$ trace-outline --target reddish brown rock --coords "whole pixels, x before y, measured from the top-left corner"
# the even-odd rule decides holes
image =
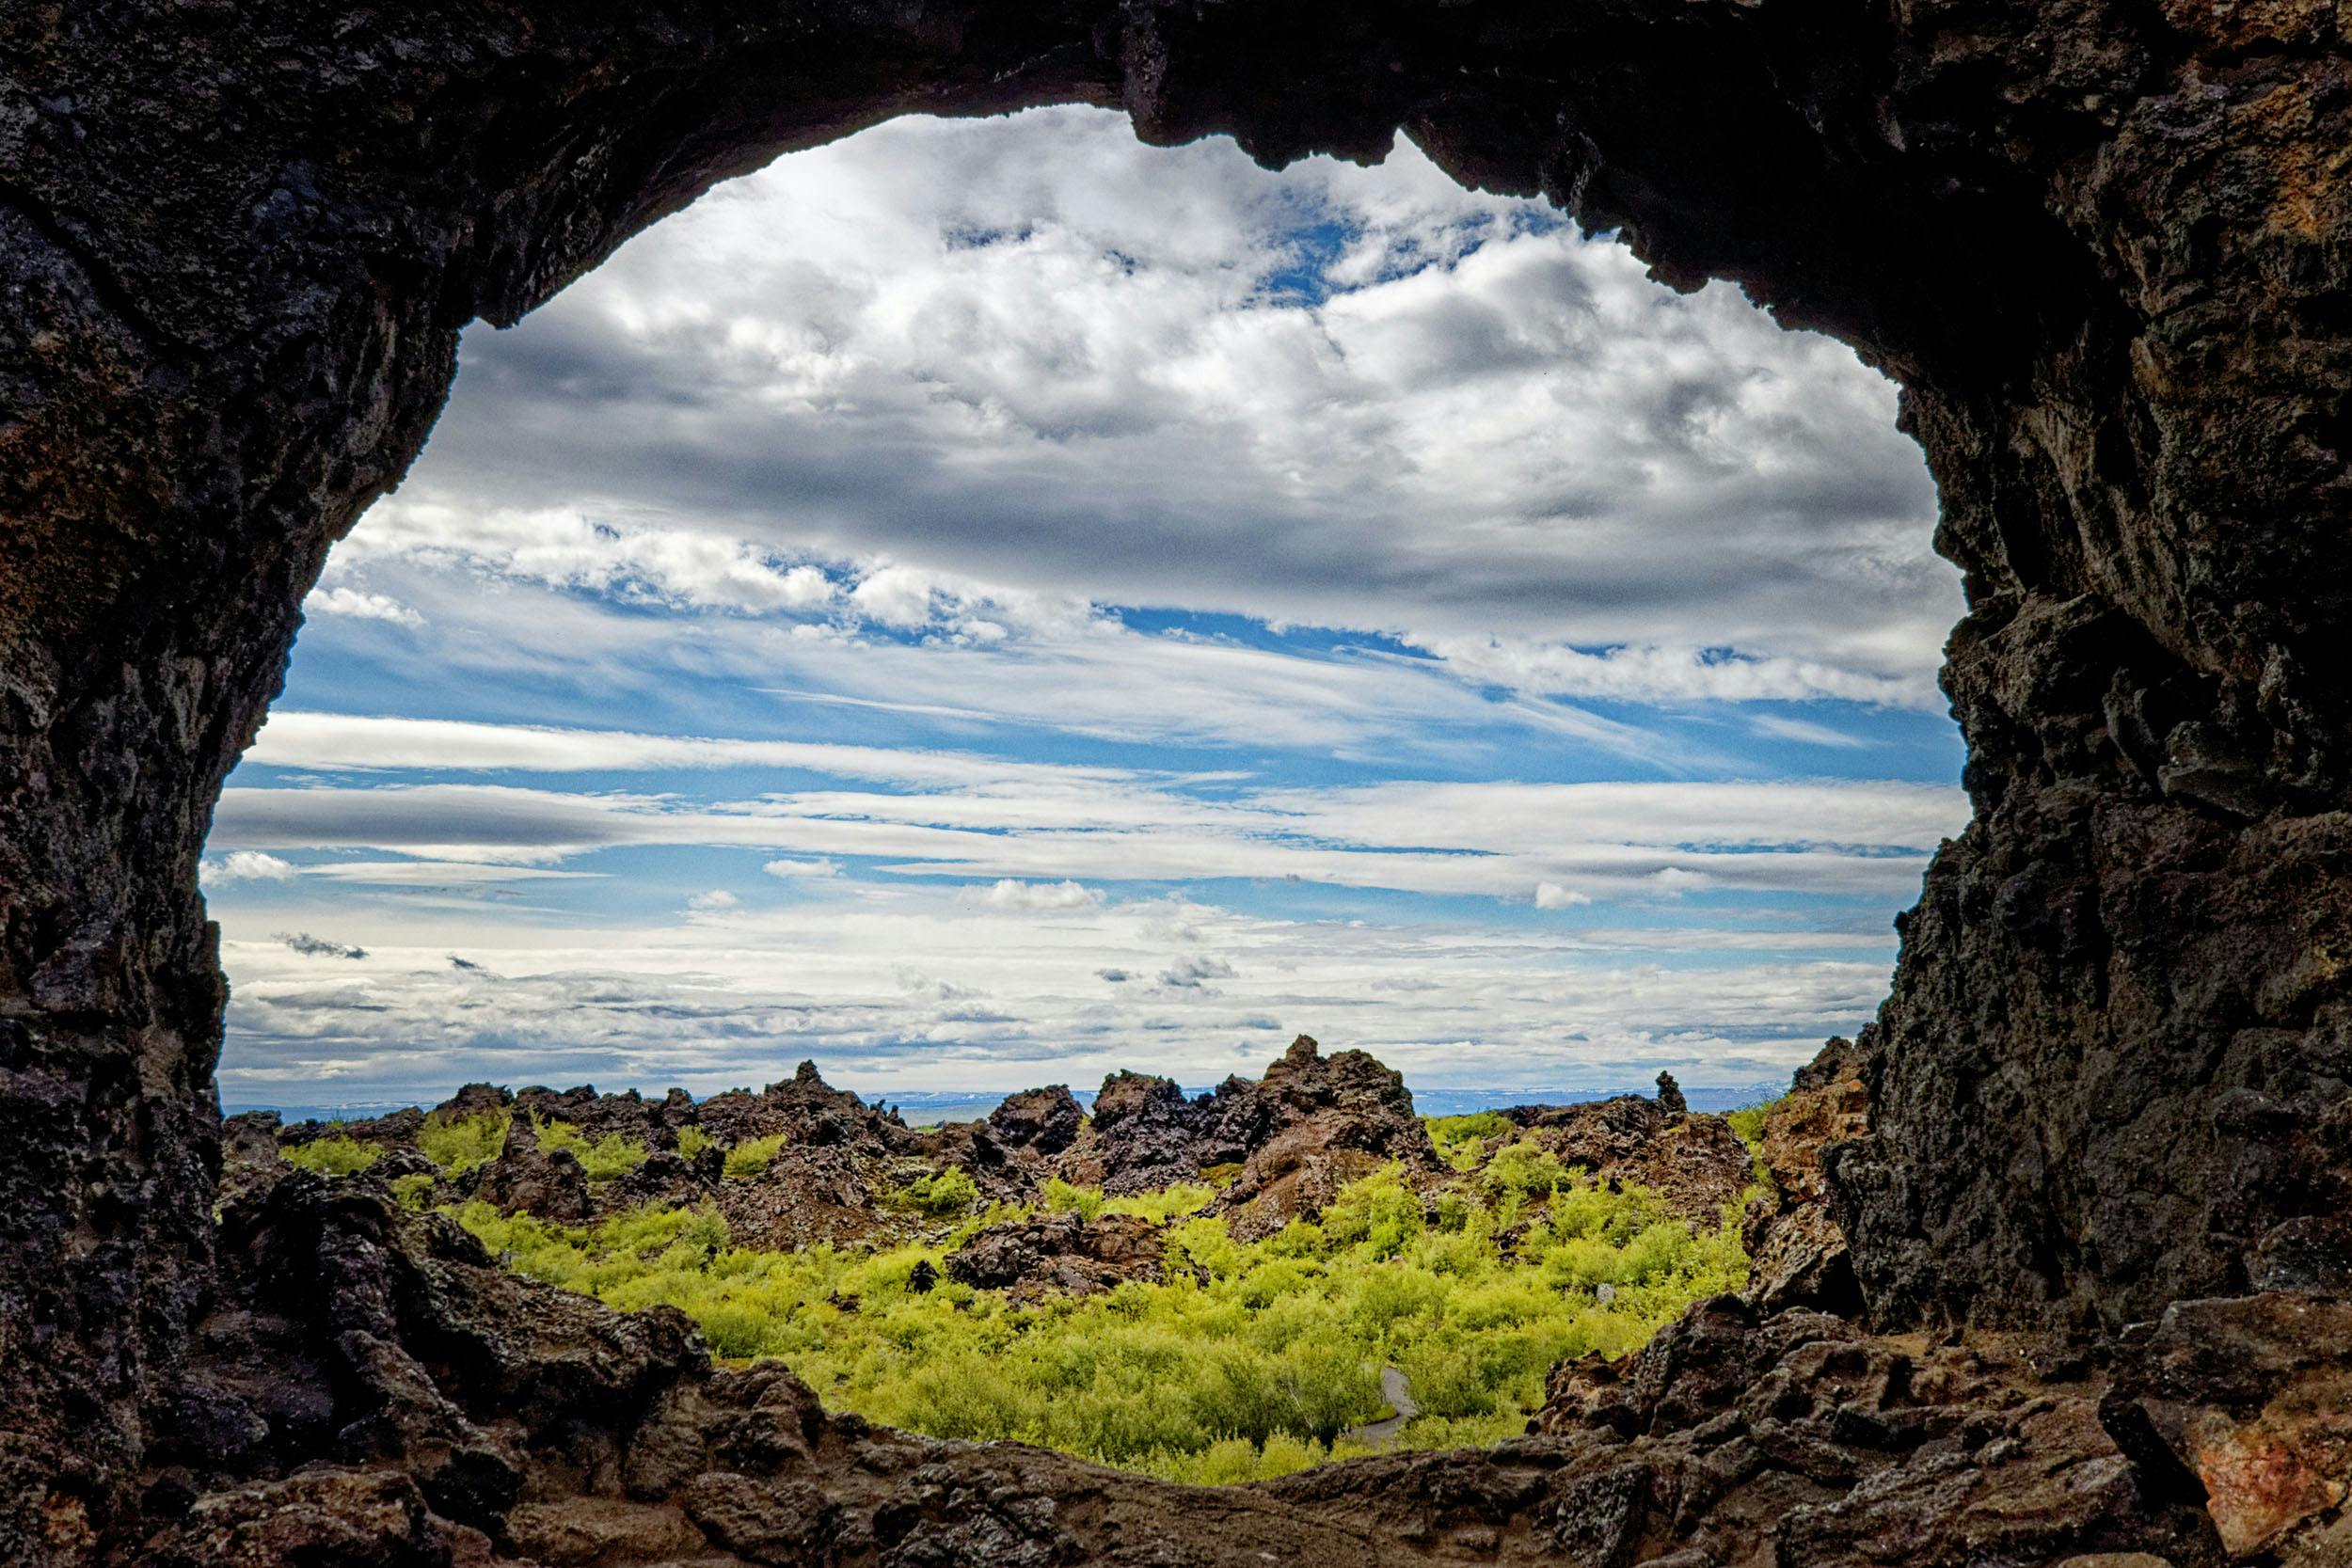
[[[1865,1307],[1823,1168],[1823,1150],[1833,1143],[1860,1136],[1867,1130],[1868,1096],[1858,1075],[1860,1057],[1852,1042],[1834,1037],[1807,1069],[1800,1070],[1790,1093],[1771,1106],[1765,1118],[1761,1157],[1772,1190],[1752,1199],[1742,1221],[1742,1241],[1752,1261],[1748,1297],[1768,1311],[1799,1305],[1858,1315]]]
[[[1212,1092],[1189,1101],[1170,1080],[1122,1071],[1105,1079],[1085,1132],[1056,1164],[1064,1179],[1116,1194],[1160,1189],[1222,1166],[1239,1166],[1236,1180],[1220,1196],[1218,1208],[1245,1239],[1272,1232],[1296,1214],[1313,1215],[1346,1182],[1395,1161],[1416,1171],[1434,1169],[1438,1162],[1400,1075],[1359,1050],[1324,1056],[1313,1038],[1300,1035],[1259,1081],[1232,1076]]]
[[[872,1165],[849,1146],[787,1146],[779,1151],[764,1172],[755,1177],[723,1179],[712,1190],[712,1205],[727,1222],[732,1238],[739,1245],[785,1250],[825,1243],[839,1244],[866,1240],[880,1229],[879,1193],[868,1176]]]
[[[1237,1240],[1255,1240],[1278,1231],[1294,1218],[1314,1218],[1347,1183],[1393,1163],[1415,1174],[1434,1172],[1440,1164],[1401,1076],[1360,1050],[1322,1056],[1316,1040],[1301,1035],[1254,1086],[1232,1080],[1218,1091],[1224,1127],[1248,1152],[1237,1180],[1218,1196],[1217,1207]],[[1232,1132],[1237,1126],[1249,1129],[1246,1140]]]
[[[1180,1181],[1198,1180],[1203,1165],[1203,1145],[1215,1137],[1205,1119],[1172,1080],[1123,1070],[1105,1078],[1094,1101],[1089,1123],[1057,1163],[1059,1173],[1079,1186],[1098,1186],[1113,1195],[1156,1190]]]
[[[2133,1368],[2132,1386],[2154,1432],[2202,1486],[2218,1536],[2233,1558],[2261,1557],[2296,1568],[2333,1568],[2352,1538],[2352,1303],[2280,1291],[2251,1297],[2177,1304],[2165,1314]]]
[[[433,1515],[415,1481],[397,1472],[325,1469],[198,1498],[185,1516],[144,1544],[140,1560],[153,1568],[283,1568],[294,1564],[335,1564],[357,1568],[449,1568],[457,1563],[489,1564],[493,1557],[486,1538]]]
[[[545,1150],[529,1118],[518,1117],[509,1130],[501,1154],[469,1173],[469,1196],[508,1212],[519,1212],[560,1223],[579,1223],[590,1218],[596,1208],[586,1170],[567,1149]]]

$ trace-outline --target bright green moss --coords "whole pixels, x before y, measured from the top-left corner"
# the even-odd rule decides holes
[[[1725,1114],[1724,1118],[1732,1130],[1750,1148],[1756,1181],[1769,1187],[1771,1178],[1763,1155],[1763,1137],[1765,1125],[1772,1112],[1787,1099],[1780,1099],[1738,1109]]]
[[[890,1206],[938,1219],[967,1213],[978,1200],[977,1185],[968,1172],[957,1167],[950,1167],[916,1180],[889,1196]]]
[[[1490,1139],[1508,1136],[1515,1132],[1515,1124],[1500,1113],[1489,1111],[1459,1116],[1423,1117],[1424,1122],[1433,1145],[1440,1156],[1456,1170],[1466,1172],[1476,1169],[1484,1157],[1484,1144]]]
[[[787,1134],[777,1133],[769,1136],[745,1141],[730,1148],[724,1157],[723,1172],[726,1177],[741,1179],[756,1177],[765,1173],[787,1140]]]
[[[1531,1140],[1505,1146],[1487,1160],[1479,1177],[1487,1193],[1500,1200],[1514,1200],[1524,1203],[1546,1199],[1568,1182],[1568,1173],[1557,1158]]]
[[[1101,1202],[1101,1213],[1136,1216],[1164,1225],[1176,1218],[1196,1213],[1206,1207],[1216,1197],[1216,1189],[1205,1183],[1185,1183],[1180,1182],[1153,1192],[1122,1196]]]
[[[436,1179],[427,1173],[415,1173],[392,1179],[389,1185],[396,1200],[410,1211],[424,1212]]]
[[[1377,1378],[1384,1364],[1406,1370],[1421,1411],[1399,1440],[1422,1449],[1491,1443],[1517,1433],[1541,1401],[1546,1371],[1565,1355],[1629,1353],[1695,1298],[1737,1289],[1747,1274],[1735,1227],[1696,1231],[1635,1187],[1615,1194],[1524,1156],[1506,1182],[1459,1188],[1435,1218],[1400,1175],[1384,1172],[1349,1186],[1315,1224],[1300,1222],[1256,1244],[1233,1242],[1221,1217],[1187,1215],[1207,1201],[1207,1189],[1109,1201],[1089,1189],[1048,1187],[1045,1204],[1068,1212],[1167,1212],[1165,1282],[1022,1306],[945,1278],[945,1259],[967,1234],[1006,1212],[979,1213],[963,1172],[930,1179],[929,1202],[958,1192],[965,1222],[942,1243],[862,1252],[821,1245],[788,1254],[736,1248],[716,1214],[649,1208],[578,1229],[470,1205],[458,1217],[523,1273],[629,1309],[668,1303],[688,1311],[722,1357],[781,1357],[834,1407],[937,1436],[1031,1441],[1172,1480],[1212,1485],[1265,1478],[1359,1450],[1342,1434],[1387,1414]],[[935,1281],[927,1292],[909,1289],[916,1265],[929,1262]]]
[[[512,1118],[511,1111],[501,1109],[462,1117],[429,1117],[416,1136],[421,1151],[453,1177],[496,1158],[503,1151]]]
[[[534,1118],[533,1128],[542,1148],[548,1151],[565,1150],[580,1163],[592,1183],[601,1184],[618,1179],[644,1164],[651,1152],[645,1144],[614,1132],[592,1142],[576,1125],[559,1120]]]
[[[298,1165],[322,1175],[342,1177],[363,1172],[374,1164],[383,1153],[381,1148],[339,1133],[284,1148],[284,1157]]]

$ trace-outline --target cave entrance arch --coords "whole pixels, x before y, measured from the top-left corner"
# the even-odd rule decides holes
[[[103,1510],[135,1470],[142,1401],[164,1393],[208,1274],[221,986],[194,878],[211,801],[260,720],[325,549],[408,463],[444,394],[462,323],[510,320],[717,179],[891,115],[1082,102],[1124,108],[1149,141],[1230,130],[1254,156],[1376,155],[1399,128],[1465,182],[1549,196],[1590,227],[1619,229],[1667,282],[1737,279],[1789,324],[1829,331],[1895,376],[1943,496],[1939,544],[1969,578],[1946,676],[1967,736],[1977,820],[1931,871],[1868,1062],[1876,1126],[1833,1160],[1833,1180],[1872,1310],[1889,1321],[2118,1322],[2339,1259],[2347,1152],[2341,951],[2347,885],[2344,484],[2345,71],[2330,14],[2301,9],[1941,8],[1822,15],[1768,4],[1252,8],[1188,5],[581,8],[525,2],[486,16],[148,8],[129,34],[21,7],[0,21],[0,274],[17,309],[0,346],[0,1085],[10,1528],[70,1544],[92,1506],[51,1507],[61,1474]]]
[[[1152,150],[1114,112],[1075,108],[984,121],[907,120],[780,161],[657,229],[509,332],[469,329],[452,400],[406,482],[336,548],[269,721],[216,815],[204,874],[233,992],[219,1091],[225,1107],[440,1097],[469,1080],[708,1089],[782,1078],[803,1053],[857,1089],[1034,1086],[1006,1076],[926,1082],[833,1029],[938,1042],[948,1074],[993,1069],[953,1048],[1047,1040],[1076,1006],[1094,1021],[1046,1076],[1087,1085],[1142,1058],[1193,1085],[1262,1069],[1292,1025],[1370,1049],[1426,1085],[1507,1064],[1520,1101],[1565,1084],[1645,1085],[1661,1064],[1704,1086],[1780,1080],[1796,1061],[1747,1054],[1740,1042],[1853,1034],[1933,841],[1962,819],[1893,781],[1957,782],[1949,749],[1777,752],[1750,695],[1899,689],[1851,654],[1836,676],[1800,672],[1821,643],[1902,642],[1900,703],[1919,705],[1958,581],[1928,550],[1931,491],[1886,382],[1818,336],[1782,333],[1727,285],[1677,297],[1610,238],[1576,239],[1545,204],[1470,197],[1406,148],[1374,171],[1326,161],[1266,174],[1225,142]],[[1325,659],[1296,640],[1239,655],[1094,621],[1075,642],[988,598],[933,615],[929,573],[1123,606],[1375,626],[1557,643],[1729,642],[1773,661],[1680,665],[1630,694],[1632,732],[1552,733],[1540,701],[1485,703],[1438,663]],[[1428,992],[1348,998],[1375,947],[1321,965],[1250,916],[1295,913],[1326,931],[1357,881],[1395,879],[1371,925],[1434,917],[1475,864],[1495,902],[1558,906],[1522,931],[1723,917],[1792,898],[1813,947],[1840,927],[1851,950],[1682,957],[1723,967],[1670,995],[1625,996],[1531,939],[1536,1002],[1496,962],[1435,966]],[[1101,856],[1013,813],[993,840],[946,785],[831,768],[743,737],[943,748],[1001,759],[991,793],[1029,791],[1041,732],[1056,763],[1133,768],[1138,741],[1200,750],[1171,767],[1262,768],[1267,779],[1212,792],[1250,847],[1212,833],[1194,870],[1161,843],[1184,835],[1191,792],[1141,778],[1128,848]],[[1165,953],[1127,931],[1141,881],[1186,890],[1265,942],[1236,982],[1154,987]],[[821,927],[760,934],[809,892],[871,883],[878,858],[900,890],[978,877],[935,933],[931,908],[868,917],[878,975],[840,974]],[[1024,898],[1112,887],[1103,946],[1025,986],[1042,958],[1013,919],[994,960],[958,961],[997,877]],[[1295,855],[1324,792],[1431,788],[1425,820],[1362,844],[1486,851],[1446,861]],[[1661,768],[1621,736],[1648,731],[1668,753],[1695,733],[1699,784],[1650,798],[1685,821],[1623,831],[1680,902],[1661,907],[1589,848]],[[616,815],[604,853],[523,837],[530,802],[571,817],[612,770],[621,790],[677,792],[659,836],[713,830],[694,849],[631,842],[644,818]],[[473,844],[486,863],[449,866],[578,936],[585,950],[520,919],[395,914],[431,886],[437,847]],[[863,601],[909,569],[923,644],[974,616],[1010,623],[1006,649],[903,649]],[[686,943],[739,984],[738,1015],[683,976],[660,929],[627,942],[581,931],[581,919],[668,927],[691,897],[718,905]],[[1519,1055],[1585,1035],[1676,1034],[1686,1058],[1649,1065]],[[1564,781],[1549,825],[1479,826],[1481,785]],[[1370,735],[1411,735],[1399,759],[1321,757],[1359,710]],[[550,966],[599,976],[574,1006],[526,999]],[[1010,736],[902,715],[908,703],[1007,717]],[[751,1052],[738,1036],[805,1006],[808,1034]],[[954,1002],[886,995],[907,967],[959,988]],[[1812,771],[1848,776],[1853,816],[1805,790]],[[881,642],[864,656],[780,632],[833,628]],[[1292,781],[1308,792],[1269,822],[1256,792]],[[1874,739],[1953,733],[1903,710]],[[1570,491],[1591,524],[1529,515]],[[659,764],[615,729],[678,736]],[[515,725],[570,731],[543,760]],[[898,563],[859,587],[845,550]],[[801,688],[864,693],[855,706],[797,702]],[[877,1012],[838,1027],[827,1010],[854,995]],[[1475,1063],[1416,1042],[1487,1041]],[[1764,854],[1678,854],[1726,836]],[[1458,736],[1476,760],[1413,755]],[[887,661],[881,681],[841,673],[841,660]],[[373,863],[324,864],[297,879],[280,854]],[[1723,541],[1723,518],[1750,515],[1754,536]],[[755,822],[732,802],[781,791]],[[781,835],[727,849],[730,829]],[[717,768],[674,768],[690,746]]]

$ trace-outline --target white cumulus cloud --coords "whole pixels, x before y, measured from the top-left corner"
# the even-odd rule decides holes
[[[1026,882],[1011,879],[1002,879],[978,893],[977,900],[995,909],[1032,912],[1054,912],[1090,909],[1104,903],[1104,894],[1071,880],[1049,883]]]
[[[388,622],[411,626],[422,625],[423,617],[414,610],[385,594],[363,592],[345,586],[317,590],[305,601],[305,610],[309,613]]]
[[[277,856],[256,850],[235,850],[216,860],[207,859],[200,863],[199,874],[205,883],[215,885],[254,880],[283,881],[298,875],[297,866]]]

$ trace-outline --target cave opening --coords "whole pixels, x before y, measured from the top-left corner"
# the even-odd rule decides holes
[[[1778,331],[1727,285],[1677,296],[1609,236],[1582,239],[1547,202],[1468,193],[1408,144],[1372,169],[1318,158],[1268,174],[1224,141],[1146,149],[1115,115],[1066,108],[1005,119],[899,121],[722,187],[515,328],[469,335],[455,392],[417,467],[328,559],[283,694],[216,814],[203,868],[233,982],[223,1103],[360,1107],[489,1079],[713,1089],[777,1077],[803,1055],[868,1095],[1096,1080],[1145,1034],[1187,1085],[1262,1066],[1292,1031],[1364,1043],[1426,1088],[1625,1089],[1664,1069],[1712,1089],[1768,1085],[1874,1010],[1926,853],[1963,824],[1958,741],[1933,678],[1959,575],[1929,551],[1933,492],[1883,380],[1825,340]],[[1473,964],[1434,995],[1366,987],[1414,958],[1410,929]],[[1282,940],[1281,922],[1398,945]],[[858,934],[828,941],[821,924],[864,905]],[[576,1007],[547,976],[599,975]]]
[[[321,1169],[390,1151],[416,1203],[462,1212],[499,1254],[616,1304],[678,1299],[725,1356],[775,1353],[846,1407],[938,1436],[1022,1436],[1196,1479],[1334,1450],[1304,1416],[1239,1460],[1169,1419],[1180,1450],[934,1387],[937,1354],[857,1382],[808,1348],[842,1296],[877,1317],[907,1271],[958,1266],[888,1202],[950,1168],[980,1174],[971,1215],[1041,1212],[1047,1180],[1089,1169],[1174,1235],[1188,1199],[1119,1191],[1084,1153],[1008,1180],[967,1148],[914,1176],[865,1149],[860,1206],[810,1204],[793,1125],[715,1116],[722,1169],[657,1183],[618,1153],[702,1148],[713,1135],[545,1089],[716,1096],[791,1080],[798,1060],[915,1125],[981,1119],[1006,1093],[1148,1069],[1202,1096],[1232,1073],[1255,1080],[1299,1032],[1400,1069],[1429,1116],[1648,1092],[1662,1069],[1702,1116],[1777,1099],[1793,1069],[1876,1011],[1928,852],[1964,823],[1956,733],[1933,677],[1959,574],[1930,552],[1932,487],[1883,378],[1823,338],[1781,331],[1726,284],[1677,295],[1610,235],[1582,235],[1546,201],[1468,192],[1406,141],[1371,168],[1315,158],[1269,173],[1225,140],[1148,149],[1120,115],[1070,107],[997,119],[896,121],[719,187],[513,327],[469,331],[452,397],[417,465],[329,556],[273,715],[222,796],[202,869],[231,993],[218,1085],[224,1112],[364,1125],[498,1085],[535,1132],[515,1161],[456,1170],[478,1138],[306,1132],[286,1152]],[[1562,1233],[1544,1345],[1625,1347],[1729,1265],[1713,1256],[1747,1164],[1719,1127],[1724,1180],[1677,1209],[1638,1271]],[[1385,1354],[1435,1408],[1407,1438],[1436,1448],[1511,1433],[1542,1404],[1539,1356],[1511,1335],[1392,1330],[1322,1373],[1354,1399]],[[842,1241],[878,1254],[850,1275],[733,1292],[564,1255],[530,1220],[775,1250]],[[561,1136],[595,1175],[582,1195],[512,1173]],[[1285,1345],[1259,1264],[1229,1264],[1233,1302]],[[1239,1354],[1275,1386],[1306,1374],[1210,1338],[1190,1355]],[[1542,1248],[1486,1262],[1498,1289],[1537,1277]],[[1602,1286],[1657,1294],[1645,1316],[1595,1310]],[[1621,1250],[1657,1215],[1633,1209],[1604,1223]],[[1454,1276],[1388,1259],[1432,1292]]]

